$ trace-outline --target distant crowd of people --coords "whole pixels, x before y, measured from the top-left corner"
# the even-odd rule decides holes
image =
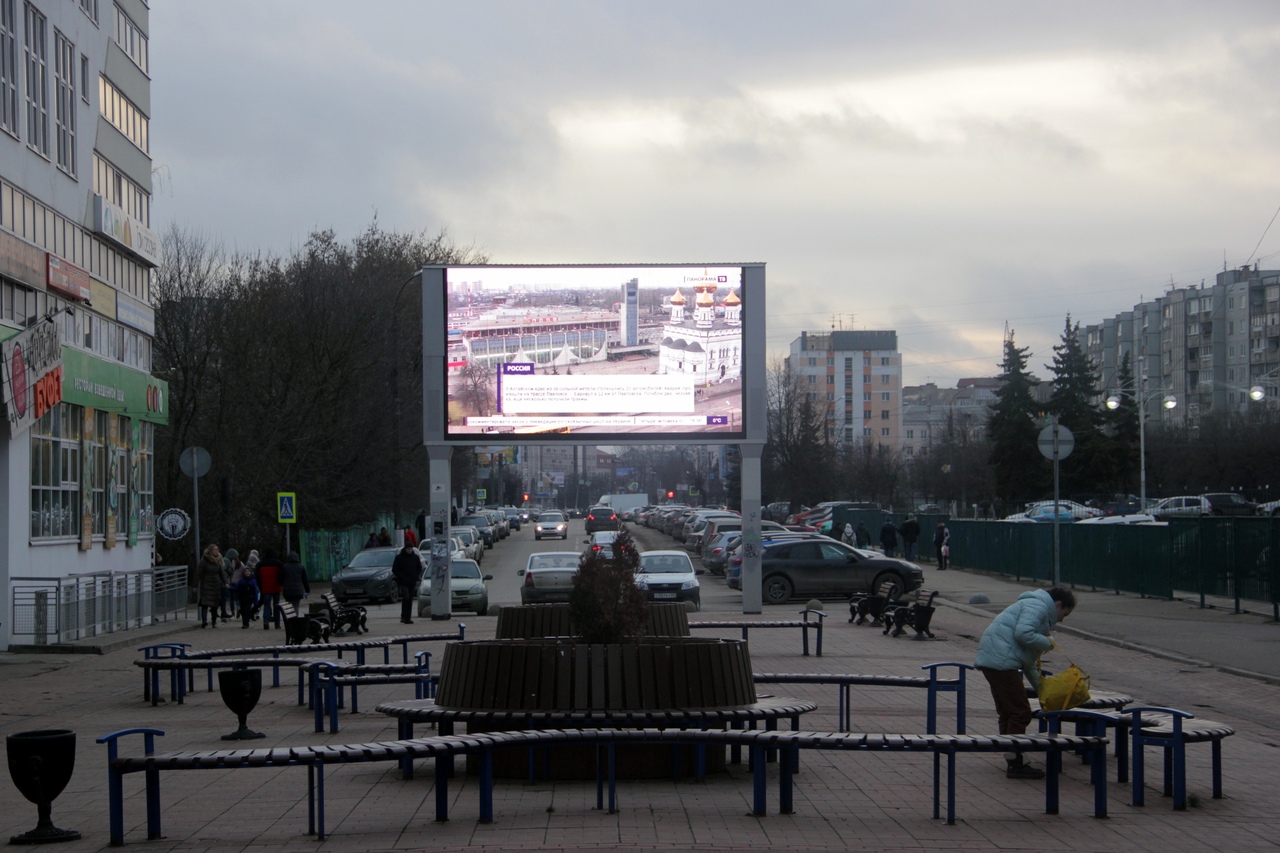
[[[250,551],[243,561],[237,549],[229,548],[224,555],[217,544],[210,544],[205,548],[195,570],[194,583],[202,628],[211,627],[216,628],[220,619],[227,622],[238,617],[244,630],[261,619],[264,629],[281,629],[283,620],[280,605],[282,599],[297,607],[311,591],[306,571],[297,552],[289,551],[282,560],[276,550],[269,547]]]
[[[884,554],[889,557],[895,556],[900,540],[903,547],[903,558],[915,562],[918,558],[918,542],[922,532],[922,528],[915,514],[909,514],[904,522],[899,526],[894,525],[892,518],[887,517],[879,533],[879,543]],[[947,570],[950,551],[950,533],[943,519],[939,519],[934,530],[933,542],[939,570]],[[855,528],[851,523],[846,523],[841,539],[847,544],[868,550],[871,546],[871,533],[860,520]]]

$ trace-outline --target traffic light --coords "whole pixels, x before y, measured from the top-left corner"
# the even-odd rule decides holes
[[[523,501],[527,502],[529,499],[529,494],[527,493],[523,493]]]
[[[673,499],[675,496],[675,492],[671,490],[668,490],[666,494],[666,495],[668,499]]]

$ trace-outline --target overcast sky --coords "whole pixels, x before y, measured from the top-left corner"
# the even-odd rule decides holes
[[[173,224],[221,241],[227,249],[286,256],[318,228],[350,241],[373,221],[402,233],[447,229],[456,241],[483,249],[495,263],[767,262],[769,349],[780,354],[802,330],[896,329],[908,384],[996,374],[1006,323],[1042,376],[1069,313],[1086,326],[1178,286],[1210,282],[1225,264],[1280,268],[1280,195],[1280,3],[1270,0],[1079,2],[816,2],[605,0],[514,2],[395,0],[152,0],[150,16],[152,151],[157,177],[152,226],[161,231]]]

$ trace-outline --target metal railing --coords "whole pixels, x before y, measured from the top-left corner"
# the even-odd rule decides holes
[[[184,566],[159,566],[135,571],[90,573],[57,578],[11,577],[12,633],[15,639],[28,637],[33,645],[59,643],[134,629],[176,617],[188,607],[188,569]]]

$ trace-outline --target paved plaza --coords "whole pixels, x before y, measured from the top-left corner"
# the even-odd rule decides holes
[[[297,768],[162,773],[163,841],[147,842],[141,775],[126,776],[126,844],[145,850],[531,850],[805,849],[928,850],[1236,851],[1280,848],[1280,654],[1280,627],[1262,616],[1079,589],[1080,605],[1057,635],[1063,653],[1090,672],[1095,688],[1125,692],[1143,704],[1177,707],[1233,726],[1238,733],[1224,742],[1224,800],[1211,799],[1208,745],[1189,747],[1187,777],[1192,807],[1179,814],[1160,793],[1160,761],[1154,752],[1147,760],[1147,805],[1131,807],[1129,785],[1114,784],[1115,764],[1110,765],[1109,819],[1095,820],[1086,767],[1069,761],[1062,782],[1062,814],[1044,816],[1044,783],[1007,780],[999,755],[960,755],[957,776],[957,825],[931,819],[932,759],[927,755],[803,752],[793,815],[777,814],[776,768],[770,768],[769,815],[751,817],[752,780],[744,768],[697,780],[621,782],[617,815],[595,810],[595,786],[591,782],[498,781],[492,824],[479,824],[475,781],[459,776],[450,786],[450,821],[436,823],[430,766],[404,781],[392,763],[331,767],[326,774],[328,840],[306,836],[306,770]],[[62,849],[84,851],[108,848],[106,751],[93,739],[118,729],[148,725],[165,731],[160,750],[221,749],[236,720],[197,674],[197,691],[182,705],[144,703],[136,647],[162,639],[211,648],[279,641],[282,634],[182,621],[109,638],[105,654],[0,654],[1,724],[5,734],[41,728],[71,728],[79,735],[76,775],[52,809],[55,824],[84,833]],[[978,638],[993,614],[1027,586],[960,570],[939,573],[926,564],[926,585],[942,590],[933,642],[887,637],[878,629],[848,625],[845,605],[831,601],[822,657],[801,657],[798,630],[752,631],[749,644],[755,671],[918,675],[924,663],[973,660]],[[251,747],[392,740],[397,736],[394,721],[372,710],[379,700],[412,696],[410,685],[360,689],[361,714],[343,714],[339,734],[315,734],[311,713],[297,705],[293,674],[286,672],[280,688],[266,688],[249,725],[268,736]],[[925,729],[925,693],[919,689],[854,688],[853,727],[856,731],[919,733]],[[760,685],[760,692],[814,700],[819,709],[803,718],[802,728],[836,731],[836,689],[820,685]],[[0,784],[0,837],[33,828],[36,811],[7,779]],[[968,693],[970,733],[995,733],[995,721],[985,682],[975,673]],[[491,636],[496,619],[465,615],[449,623],[418,622],[416,630],[450,629],[465,621],[469,640]],[[369,608],[373,636],[410,632],[392,604]],[[705,596],[700,619],[737,618],[730,596]],[[941,731],[953,731],[953,702],[942,699]],[[761,619],[794,617],[797,606],[768,609]],[[967,603],[979,592],[991,600],[982,607]],[[141,752],[136,738],[122,752]]]

